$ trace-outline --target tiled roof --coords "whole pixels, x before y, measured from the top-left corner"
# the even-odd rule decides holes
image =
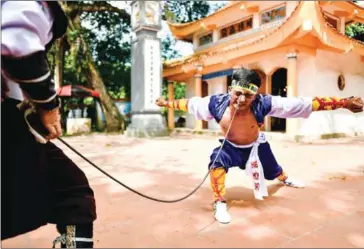
[[[240,48],[254,44],[257,44],[262,42],[270,36],[284,29],[284,28],[291,19],[299,13],[299,9],[301,8],[305,1],[300,1],[299,3],[293,11],[291,15],[286,19],[277,27],[272,30],[271,29],[269,33],[265,33],[260,36],[255,37],[255,39],[248,40],[244,40],[240,42],[229,45],[217,51],[202,52],[180,58],[175,59],[164,62],[165,68],[172,68],[181,65],[186,65],[195,62],[199,61],[207,56],[211,56],[223,53],[226,53],[231,51],[240,49]],[[364,48],[364,43],[358,40],[349,37],[341,33],[336,29],[327,23],[325,24],[335,35],[339,36],[346,41],[354,46],[358,46]],[[319,9],[322,15],[322,18],[324,18],[322,10],[317,1],[315,4]]]
[[[336,29],[338,28],[333,27],[333,26],[326,22],[326,26],[336,35],[344,39],[350,44],[357,45],[355,46],[363,47],[364,49],[364,42],[360,41],[361,40],[354,39],[344,34],[343,34]],[[319,9],[322,16],[323,19],[324,17],[323,11],[322,7],[318,6]],[[352,4],[357,7],[361,8],[363,8],[358,5],[352,2],[347,2],[351,4]]]
[[[256,44],[261,42],[269,36],[281,30],[285,25],[296,13],[299,8],[302,4],[302,2],[300,2],[293,11],[291,15],[287,18],[277,27],[272,30],[268,33],[265,33],[260,36],[255,37],[255,39],[250,40],[246,41],[246,40],[233,44],[229,45],[218,51],[214,51],[214,52],[211,51],[207,52],[195,53],[195,54],[184,57],[171,60],[164,63],[167,67],[174,67],[183,64],[188,64],[197,61],[205,56],[210,56],[218,54],[221,54],[221,52],[228,52],[239,49],[239,48],[253,44]]]

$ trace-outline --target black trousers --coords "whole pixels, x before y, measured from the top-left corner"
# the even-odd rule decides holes
[[[53,143],[41,144],[36,141],[29,131],[22,114],[17,108],[18,101],[7,98],[1,104],[1,206],[1,229],[1,240],[29,232],[49,223],[66,225],[91,224],[96,218],[96,206],[93,192],[84,173]]]

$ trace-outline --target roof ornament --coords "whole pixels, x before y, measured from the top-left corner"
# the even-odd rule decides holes
[[[308,19],[307,19],[305,20],[304,21],[302,26],[303,30],[303,31],[307,31],[312,30],[312,21]]]
[[[323,32],[323,39],[326,44],[327,42],[327,33],[325,32]]]
[[[345,54],[346,54],[353,50],[354,47],[353,44],[349,44],[351,45],[345,48]]]
[[[353,13],[353,17],[356,17],[358,14],[358,10],[356,9],[354,9]]]
[[[201,73],[203,69],[203,65],[199,63],[197,63],[193,66],[195,66],[197,70],[197,72]]]

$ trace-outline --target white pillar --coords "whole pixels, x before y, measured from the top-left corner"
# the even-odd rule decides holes
[[[287,97],[297,97],[298,92],[298,88],[297,81],[298,81],[297,74],[297,55],[296,51],[295,51],[288,54],[287,55]],[[298,128],[299,120],[295,118],[291,118],[293,119],[287,119],[286,122],[286,132],[290,137],[294,137],[298,132]]]

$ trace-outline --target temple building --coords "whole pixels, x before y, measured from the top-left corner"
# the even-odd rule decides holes
[[[225,7],[202,19],[193,22],[181,24],[169,23],[169,27],[175,39],[193,43],[194,53],[186,57],[163,62],[163,77],[169,81],[168,92],[169,99],[174,97],[173,82],[186,84],[186,97],[204,96],[227,92],[233,70],[240,67],[254,69],[262,78],[260,93],[284,96],[334,96],[345,97],[354,95],[364,97],[364,43],[346,36],[345,31],[346,26],[352,23],[364,23],[364,8],[352,2],[338,1],[230,1]],[[328,135],[343,135],[347,136],[364,135],[364,114],[353,114],[346,110],[337,110],[329,112],[315,112],[307,119],[282,119],[267,117],[262,131],[282,132],[292,137],[322,137]],[[187,115],[186,128],[198,130],[206,129],[215,130],[220,129],[215,121],[196,121],[193,116]],[[174,112],[170,110],[168,116],[168,127],[174,129]]]

